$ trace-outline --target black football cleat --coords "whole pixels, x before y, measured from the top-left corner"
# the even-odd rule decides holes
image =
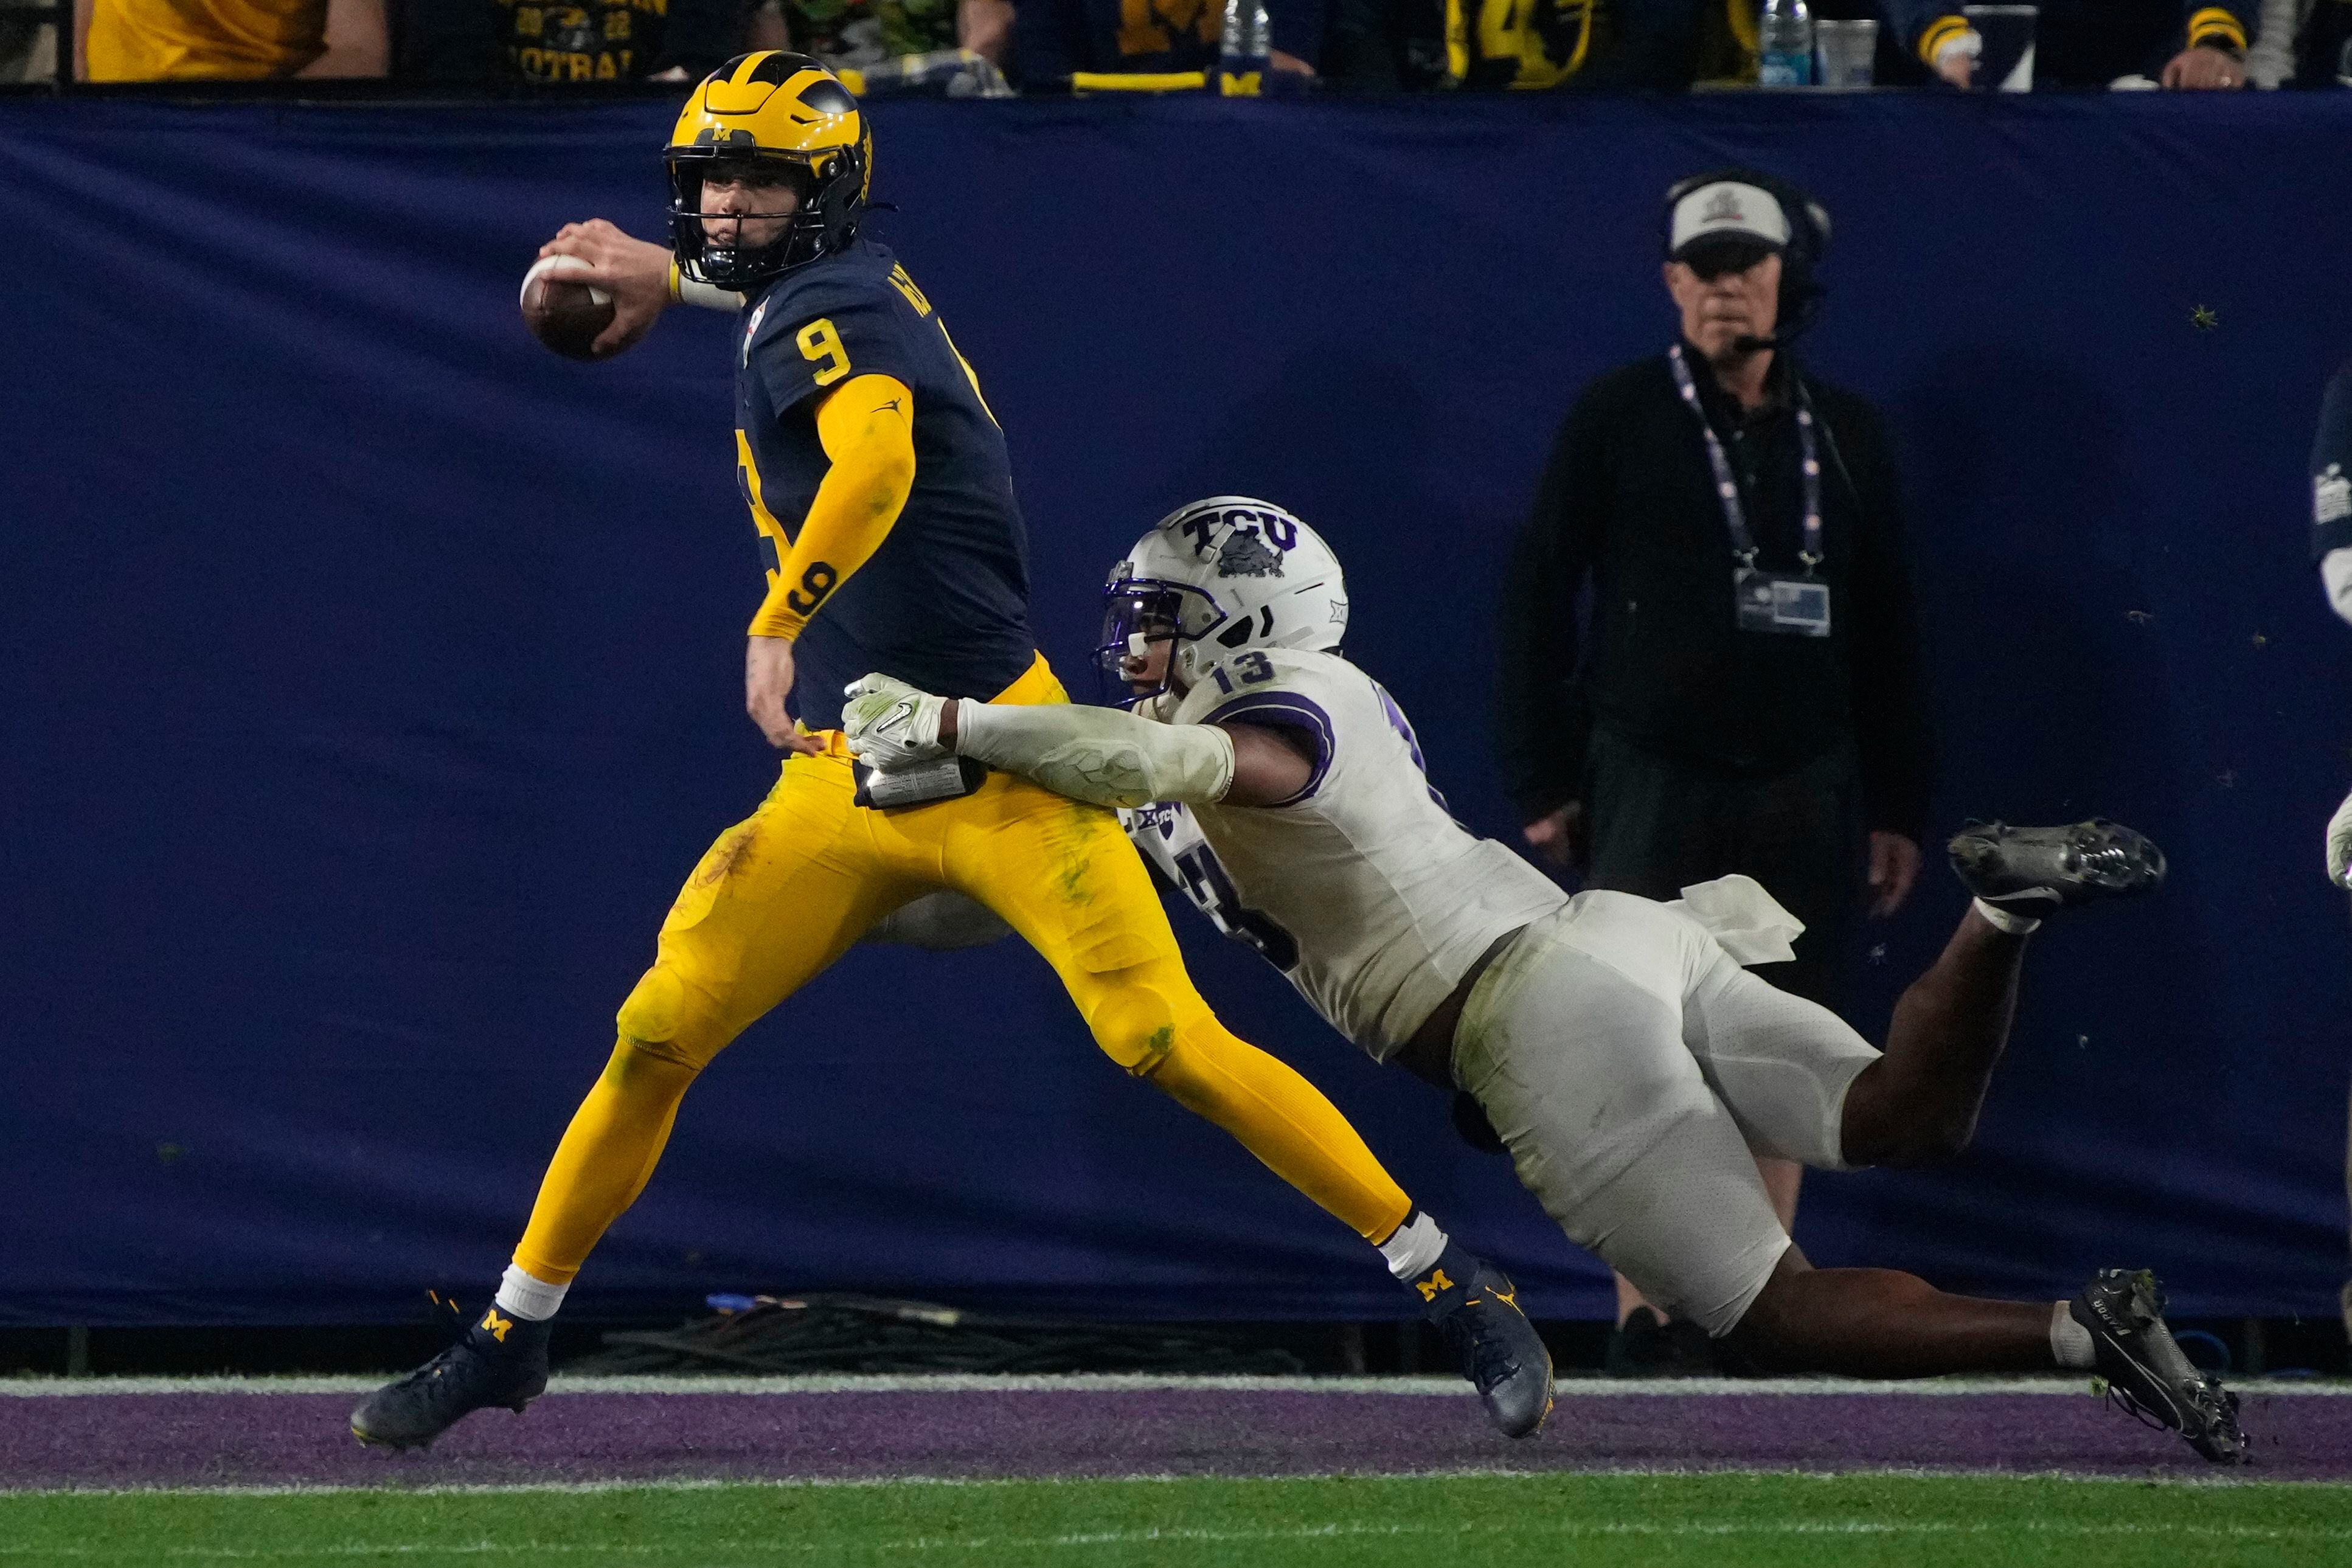
[[[516,1319],[493,1306],[454,1344],[415,1371],[372,1394],[351,1415],[351,1429],[361,1443],[401,1449],[427,1447],[457,1420],[475,1410],[501,1405],[519,1414],[546,1388],[549,1368],[548,1350],[551,1323]]]
[[[2126,1411],[2153,1425],[2179,1432],[2201,1456],[2218,1464],[2243,1463],[2247,1443],[2237,1420],[2238,1397],[2189,1362],[2161,1318],[2166,1298],[2151,1271],[2102,1270],[2069,1305],[2070,1317],[2091,1333],[2106,1394]]]
[[[2158,846],[2134,830],[2101,818],[2063,826],[2036,828],[2014,827],[2000,823],[1969,825],[1949,840],[1948,847],[1954,869],[1971,893],[1990,904],[2032,918],[2100,899],[2137,896],[2159,887],[2166,874],[2167,861]]]
[[[1500,1271],[1451,1240],[1436,1264],[1424,1274],[1406,1281],[1423,1301],[1424,1315],[1440,1331],[1462,1372],[1479,1393],[1490,1421],[1508,1437],[1524,1437],[1538,1432],[1553,1405],[1553,1368],[1547,1348],[1517,1302],[1515,1287]]]

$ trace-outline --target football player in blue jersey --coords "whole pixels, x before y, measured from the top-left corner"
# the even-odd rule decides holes
[[[552,247],[593,263],[575,278],[610,289],[622,300],[601,352],[625,347],[649,326],[667,294],[740,310],[735,351],[738,472],[769,584],[747,639],[746,702],[754,721],[787,756],[778,782],[753,815],[721,836],[687,881],[661,930],[656,960],[621,1007],[614,1055],[564,1134],[494,1303],[448,1352],[364,1401],[351,1422],[363,1442],[418,1447],[474,1408],[524,1405],[545,1387],[549,1322],[590,1250],[650,1178],[685,1091],[719,1050],[877,926],[941,889],[987,906],[1051,963],[1110,1059],[1225,1129],[1273,1170],[1374,1245],[1446,1338],[1497,1426],[1515,1436],[1535,1431],[1551,1405],[1550,1363],[1506,1278],[1454,1243],[1408,1199],[1336,1109],[1297,1073],[1223,1029],[1191,984],[1151,881],[1114,815],[1013,775],[949,765],[893,776],[856,769],[838,728],[844,686],[871,668],[931,690],[1009,705],[1067,703],[1028,629],[1025,541],[1003,434],[930,300],[888,250],[858,235],[872,169],[870,128],[853,97],[814,59],[769,50],[734,59],[698,86],[667,145],[675,257],[596,224],[566,230]]]

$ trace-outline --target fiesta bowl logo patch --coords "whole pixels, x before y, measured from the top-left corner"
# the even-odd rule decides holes
[[[1271,546],[1257,532],[1237,530],[1228,535],[1219,547],[1214,569],[1220,576],[1282,576],[1282,553]]]
[[[763,299],[751,313],[745,328],[741,353],[741,363],[747,367],[750,349],[766,312],[770,300]]]

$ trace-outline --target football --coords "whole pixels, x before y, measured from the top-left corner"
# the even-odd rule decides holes
[[[565,357],[584,361],[596,359],[593,345],[599,334],[614,321],[615,311],[609,291],[564,279],[563,274],[591,269],[587,262],[573,257],[559,255],[539,258],[525,275],[520,293],[520,307],[526,324],[541,343]]]

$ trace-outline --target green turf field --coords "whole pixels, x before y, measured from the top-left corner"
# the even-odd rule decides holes
[[[1549,1476],[630,1487],[604,1489],[0,1494],[0,1558],[11,1568],[50,1563],[216,1561],[499,1564],[608,1562],[637,1564],[1057,1564],[1409,1565],[1522,1563],[1767,1565],[2148,1565],[2352,1563],[2352,1488],[2314,1484],[2188,1485],[2038,1479],[1741,1474],[1684,1476]]]

